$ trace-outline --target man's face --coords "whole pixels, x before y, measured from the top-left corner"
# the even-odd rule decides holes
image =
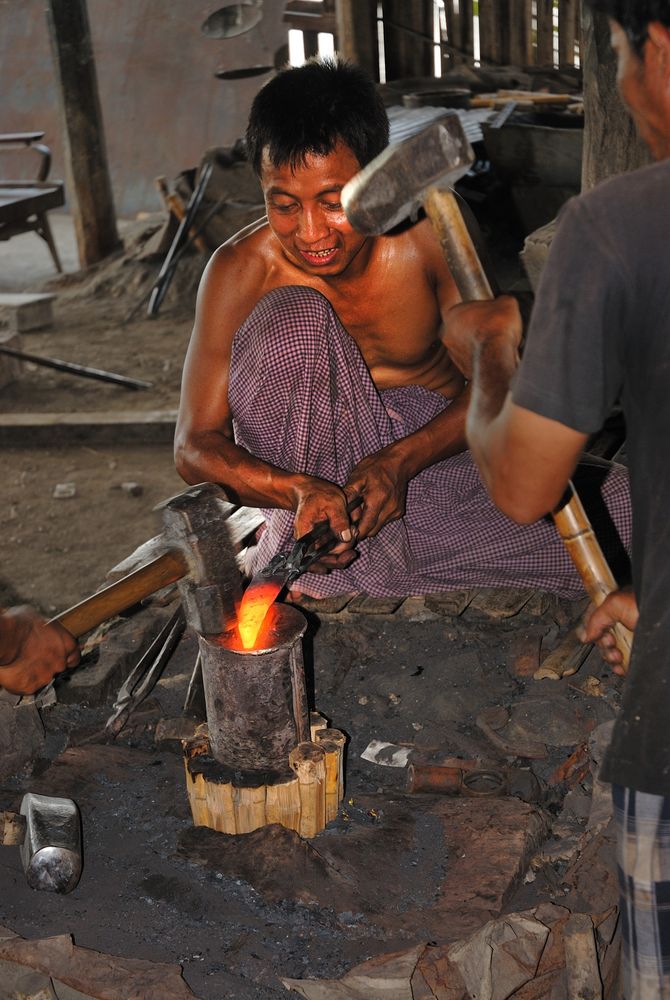
[[[368,239],[353,230],[345,215],[340,198],[342,187],[361,169],[358,160],[348,147],[341,143],[327,156],[308,156],[304,164],[293,170],[287,165],[275,167],[264,152],[261,170],[261,183],[266,203],[269,225],[279,241],[286,257],[304,272],[327,279],[342,274],[357,256]]]
[[[644,59],[640,59],[633,49],[623,28],[616,21],[610,21],[611,43],[617,58],[617,81],[620,93],[631,114],[639,135],[649,148],[655,160],[659,160],[670,156],[670,124],[669,117],[670,107],[667,89],[667,73],[662,55],[664,48],[655,42],[655,34],[645,42]],[[657,37],[662,44],[663,38],[662,34]]]

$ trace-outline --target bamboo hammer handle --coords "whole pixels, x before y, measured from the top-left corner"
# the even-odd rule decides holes
[[[463,301],[483,300],[493,298],[492,291],[455,197],[452,191],[429,188],[424,200],[424,208],[437,234],[447,261]],[[597,605],[601,604],[607,595],[618,587],[574,487],[569,483],[563,504],[551,514],[560,536],[563,540],[591,600]],[[630,657],[632,634],[618,622],[613,629],[617,646],[623,657],[624,667],[628,667]]]
[[[74,637],[78,638],[108,619],[132,606],[153,593],[187,575],[188,567],[185,557],[180,550],[169,550],[139,569],[79,603],[52,619],[65,627]]]

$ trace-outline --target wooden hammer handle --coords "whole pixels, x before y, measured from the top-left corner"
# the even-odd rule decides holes
[[[60,622],[76,639],[106,620],[127,609],[153,593],[187,575],[188,567],[185,556],[177,549],[166,552],[132,573],[91,596],[51,620]]]
[[[455,197],[452,191],[429,188],[424,201],[424,207],[437,234],[454,279],[463,301],[483,300],[493,298],[492,291]],[[558,531],[565,544],[590,598],[597,605],[601,604],[607,595],[618,587],[579,498],[570,482],[566,501],[552,515]],[[618,622],[613,631],[626,668],[630,658],[632,634]]]

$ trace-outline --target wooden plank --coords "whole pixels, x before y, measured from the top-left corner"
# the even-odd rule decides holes
[[[99,98],[95,65],[86,0],[48,0],[47,15],[61,114],[64,124],[64,148],[70,202],[72,209],[81,266],[88,266],[106,257],[120,246],[116,223]]]
[[[445,617],[459,617],[468,606],[475,595],[476,591],[474,590],[463,590],[425,595],[425,604],[428,609]]]
[[[473,611],[492,620],[500,620],[513,617],[527,604],[533,595],[533,591],[514,588],[481,588],[477,592],[470,603],[468,611]]]
[[[376,0],[337,0],[336,5],[337,30],[336,41],[336,49],[344,57],[365,69],[375,80],[379,80],[379,57],[377,31]]]
[[[404,602],[404,597],[373,597],[363,594],[359,594],[347,605],[347,611],[353,613],[371,614],[375,615],[380,614],[393,614],[400,606]]]
[[[559,23],[558,27],[559,37],[559,66],[574,67],[575,42],[578,37],[578,0],[559,0]]]
[[[537,0],[537,25],[535,63],[539,66],[553,67],[554,61],[553,38],[553,0]]]

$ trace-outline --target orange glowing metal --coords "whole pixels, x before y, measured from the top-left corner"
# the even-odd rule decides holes
[[[283,587],[283,581],[269,580],[269,581],[255,584],[247,589],[244,594],[238,611],[238,628],[243,648],[248,649],[254,648],[261,628],[268,612]]]

